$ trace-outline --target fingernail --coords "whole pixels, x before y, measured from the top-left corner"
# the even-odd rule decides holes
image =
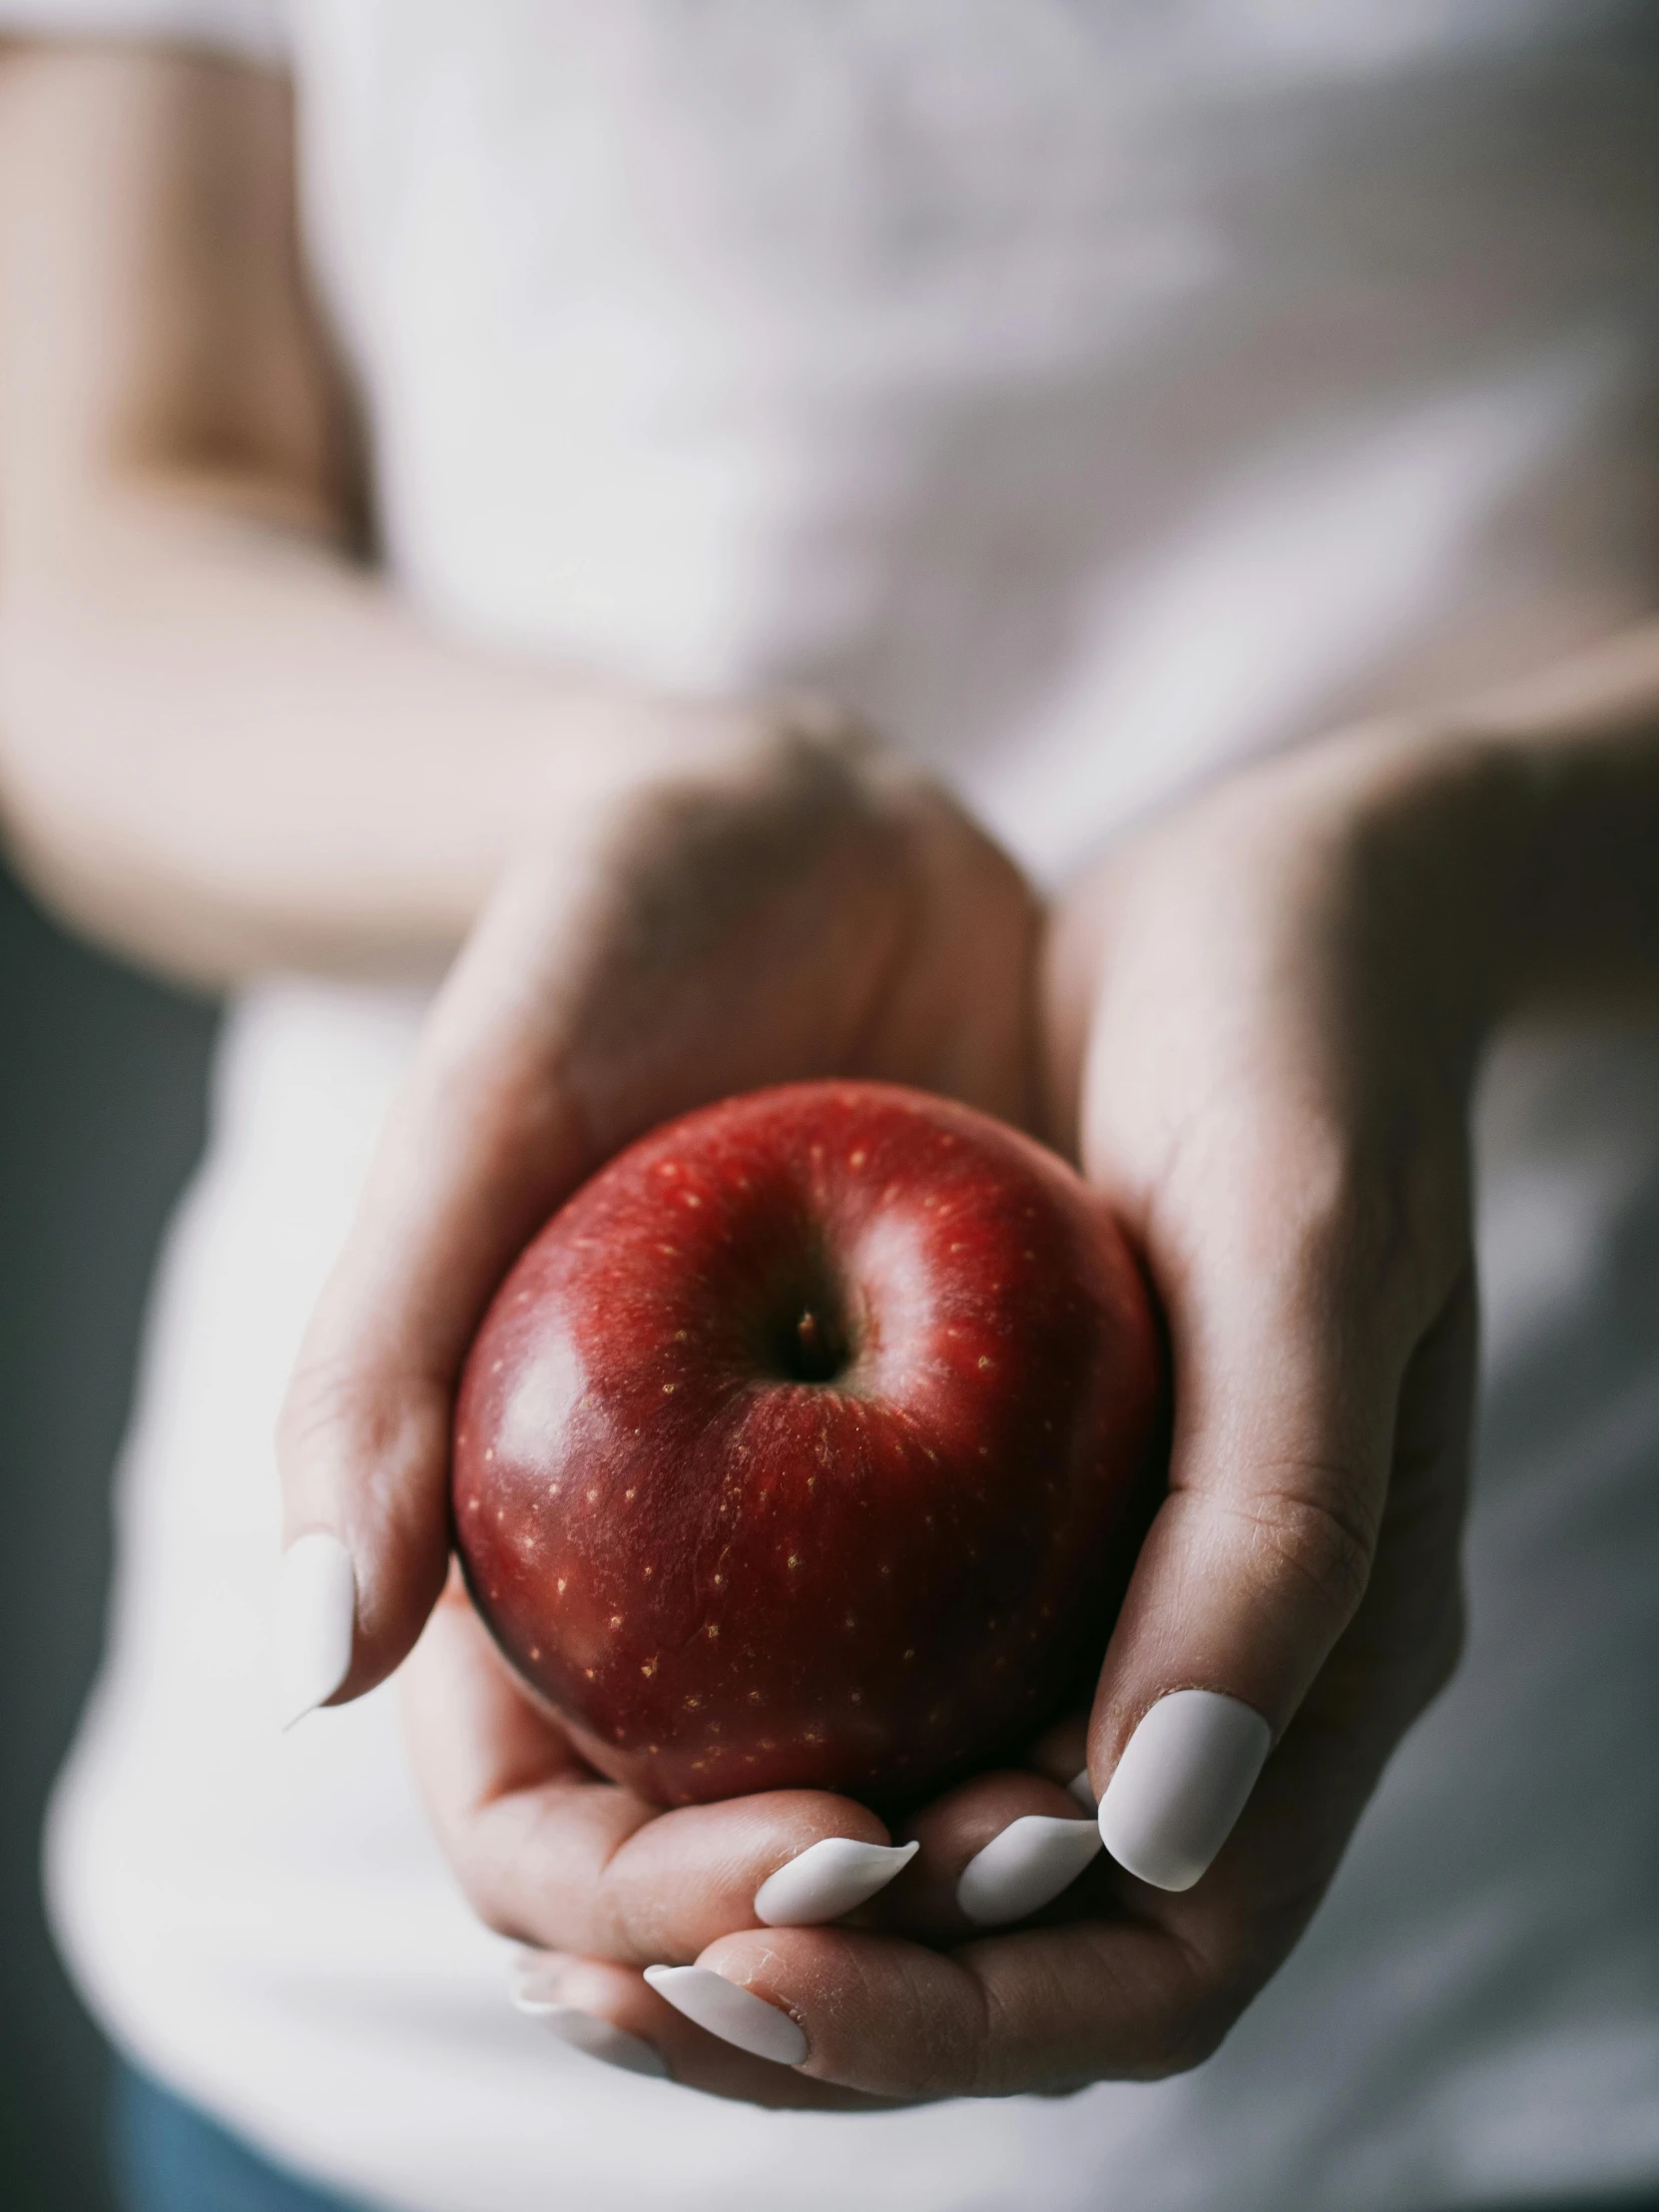
[[[681,2013],[716,2036],[753,2055],[785,2065],[798,2065],[809,2055],[806,2034],[788,2013],[712,1970],[694,1965],[646,1967],[644,1979]]]
[[[965,1917],[983,1926],[1018,1920],[1042,1907],[1067,1888],[1099,1853],[1102,1839],[1094,1822],[1044,1816],[1025,1816],[1015,1820],[979,1851],[960,1874],[956,1901]]]
[[[523,2009],[534,2003],[550,2005],[558,2002],[571,1965],[569,1954],[526,1945],[515,1950],[509,1969],[510,1996],[513,2002]]]
[[[1068,1787],[1069,1794],[1092,1816],[1096,1813],[1097,1803],[1087,1768],[1084,1768],[1072,1781]]]
[[[854,1909],[889,1884],[920,1848],[916,1841],[899,1847],[883,1847],[841,1838],[828,1838],[817,1843],[771,1875],[755,1895],[756,1916],[768,1926],[801,1927],[828,1923]]]
[[[1271,1730],[1261,1715],[1235,1697],[1200,1689],[1185,1689],[1162,1697],[1145,1715],[1125,1748],[1099,1806],[1099,1828],[1108,1853],[1133,1875],[1165,1891],[1184,1891],[1198,1882],[1221,1849],[1246,1804],[1271,1748]]]
[[[350,1554],[332,1534],[314,1532],[298,1537],[282,1556],[277,1602],[277,1656],[282,1728],[290,1728],[337,1690],[351,1668],[356,1588]]]
[[[667,2079],[670,2071],[662,2055],[645,2039],[579,2007],[520,1994],[513,1998],[516,2008],[537,2020],[569,2046],[607,2064],[637,2074]]]

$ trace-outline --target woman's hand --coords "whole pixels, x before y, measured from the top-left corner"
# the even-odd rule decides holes
[[[706,736],[697,773],[595,807],[532,838],[477,926],[435,1004],[415,1068],[388,1123],[355,1224],[309,1328],[284,1408],[279,1439],[287,1541],[283,1627],[290,1713],[368,1689],[405,1656],[438,1595],[449,1551],[448,1474],[452,1386],[483,1308],[515,1255],[574,1185],[638,1133],[700,1103],[776,1080],[834,1074],[879,1076],[946,1093],[1029,1125],[1038,1097],[1035,1002],[1038,911],[1017,871],[946,799],[824,711],[788,706],[732,714],[728,744]]]
[[[708,738],[697,773],[591,814],[532,843],[482,919],[433,1009],[418,1060],[388,1126],[354,1227],[308,1332],[283,1412],[279,1445],[289,1543],[282,1596],[288,1716],[367,1690],[405,1657],[438,1597],[448,1561],[451,1399],[458,1370],[484,1306],[516,1253],[569,1190],[635,1134],[695,1104],[771,1081],[841,1072],[887,1078],[945,1092],[1028,1126],[1040,1095],[1036,1014],[1038,911],[1017,871],[947,800],[821,711],[781,708],[737,715],[725,754]],[[759,1925],[755,1900],[772,1875],[793,1862],[791,1882],[768,1893],[771,1916],[816,1919],[848,1909],[906,1861],[868,1810],[824,1792],[784,1792],[664,1816],[591,1774],[499,1660],[457,1584],[430,1623],[408,1677],[415,1753],[439,1835],[482,1916],[525,1940],[634,1962],[687,1959],[734,1927]],[[739,2092],[777,2096],[765,2078]]]
[[[657,2050],[683,2082],[776,2103],[1048,2091],[1187,2067],[1210,2052],[1303,1929],[1393,1746],[1454,1665],[1461,1627],[1458,1561],[1474,1376],[1475,1309],[1468,1212],[1466,1101],[1482,1027],[1498,996],[1495,882],[1479,871],[1488,798],[1478,761],[1440,772],[1414,743],[1383,736],[1343,742],[1240,779],[1123,847],[1056,917],[1045,988],[1057,1119],[1139,1243],[1169,1322],[1176,1414],[1170,1482],[1110,1647],[1085,1740],[1111,1849],[1046,1912],[1009,1933],[977,1933],[958,1907],[955,1882],[978,1849],[1021,1814],[1076,1815],[1061,1786],[1085,1741],[1056,1730],[1027,1772],[979,1777],[911,1825],[922,1851],[854,1928],[762,1928],[747,1895],[653,1935],[659,1960],[703,1969],[647,1984],[640,1950],[587,1939],[545,1886],[519,1933],[561,1954],[535,1967],[539,2000],[600,2017]]]

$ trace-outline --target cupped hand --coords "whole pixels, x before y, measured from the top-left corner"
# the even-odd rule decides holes
[[[278,1435],[288,1548],[283,1589],[288,1716],[362,1693],[399,1664],[429,1621],[407,1679],[414,1752],[438,1833],[481,1916],[538,1950],[586,1952],[637,1966],[687,1960],[731,1929],[837,1916],[887,1882],[910,1857],[865,1808],[822,1792],[781,1792],[662,1816],[586,1768],[496,1655],[457,1581],[446,1598],[451,1407],[458,1371],[485,1304],[513,1258],[565,1194],[630,1138],[683,1109],[768,1082],[832,1073],[881,1077],[943,1092],[1029,1126],[1041,1097],[1036,1014],[1039,912],[1016,868],[940,794],[827,715],[804,711],[752,716],[691,773],[534,835],[448,977],[381,1143],[355,1223],[305,1338]],[[767,2080],[737,2092],[777,2099]]]
[[[828,712],[805,706],[734,712],[726,740],[699,725],[696,772],[648,785],[577,819],[537,825],[447,977],[379,1146],[355,1220],[305,1336],[278,1426],[286,1551],[279,1632],[289,1716],[369,1689],[408,1653],[443,1584],[449,1552],[448,1482],[452,1399],[458,1370],[486,1303],[517,1253],[576,1184],[637,1134],[695,1105],[771,1082],[835,1074],[886,1078],[945,1093],[1027,1125],[1039,1099],[1035,1004],[1038,910],[1017,870],[947,799]]]
[[[1170,1481],[1108,1651],[1085,1742],[1109,1849],[1047,1908],[1003,1933],[975,1929],[958,1883],[977,1853],[1028,1814],[1059,1832],[1078,1811],[1060,1786],[1085,1734],[1060,1729],[1024,1772],[978,1778],[912,1824],[921,1852],[855,1927],[762,1928],[753,1909],[693,1953],[691,1922],[667,1960],[698,1969],[645,1981],[627,1957],[570,1956],[596,1947],[552,1927],[542,1988],[653,2047],[683,2082],[775,2103],[1051,2091],[1190,2066],[1213,2048],[1304,1928],[1394,1745],[1453,1668],[1462,1631],[1458,1565],[1476,1357],[1465,1116],[1477,1049],[1495,1003],[1497,918],[1481,873],[1481,777],[1385,731],[1342,741],[1243,777],[1123,846],[1059,912],[1048,949],[1045,998],[1056,1122],[1137,1240],[1168,1323],[1176,1404]]]

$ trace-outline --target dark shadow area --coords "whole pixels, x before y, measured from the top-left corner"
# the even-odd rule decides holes
[[[66,937],[0,869],[0,1957],[4,1962],[4,2002],[0,2009],[0,2202],[8,2212],[104,2212],[110,2201],[104,2174],[105,2049],[58,1966],[43,1921],[38,1866],[41,1811],[98,1658],[110,1552],[109,1479],[126,1415],[145,1288],[166,1214],[202,1143],[205,1069],[215,1022],[211,1006],[155,985]]]

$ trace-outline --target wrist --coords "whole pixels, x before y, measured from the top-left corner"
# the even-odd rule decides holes
[[[1438,718],[1363,730],[1312,751],[1329,754],[1337,782],[1348,784],[1361,837],[1395,869],[1413,873],[1424,913],[1439,930],[1479,1032],[1524,1006],[1653,1009],[1659,991],[1659,623],[1612,638],[1594,650]]]
[[[1471,1071],[1491,1031],[1535,987],[1537,918],[1528,910],[1541,829],[1535,764],[1500,731],[1428,717],[1367,726],[1338,735],[1284,764],[1301,836],[1333,847],[1347,888],[1347,908],[1367,973],[1389,975],[1404,989],[1449,1059]]]

